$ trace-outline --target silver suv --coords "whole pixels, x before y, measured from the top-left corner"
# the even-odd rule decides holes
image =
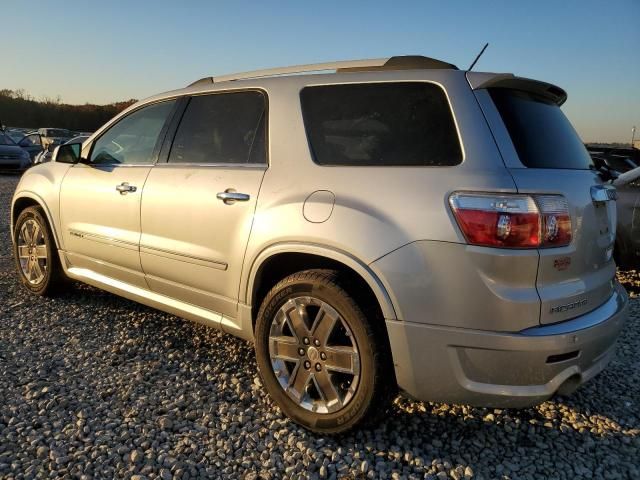
[[[199,80],[188,87],[148,98],[125,110],[83,143],[59,146],[52,162],[32,168],[20,180],[12,204],[12,228],[17,269],[24,286],[37,295],[51,294],[66,279],[74,279],[253,341],[260,375],[268,392],[288,417],[315,432],[338,433],[382,415],[398,388],[416,399],[500,407],[529,407],[558,393],[567,394],[604,369],[614,351],[614,343],[627,316],[628,296],[617,282],[612,254],[615,235],[615,190],[599,177],[585,148],[561,110],[567,94],[556,86],[507,74],[465,72],[448,63],[423,57],[395,57],[274,69]]]

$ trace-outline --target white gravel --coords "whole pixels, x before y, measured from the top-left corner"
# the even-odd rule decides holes
[[[8,229],[9,202],[18,178],[0,175],[0,478],[230,478],[234,479],[303,478],[401,478],[605,479],[640,478],[640,299],[632,300],[632,317],[622,335],[617,355],[607,370],[569,398],[555,399],[530,410],[497,410],[396,400],[388,419],[375,430],[361,430],[339,438],[324,438],[308,433],[285,418],[266,395],[256,374],[252,348],[248,343],[83,285],[72,286],[66,296],[53,300],[28,295],[18,284],[12,259]],[[627,274],[627,282],[639,281],[637,274]]]

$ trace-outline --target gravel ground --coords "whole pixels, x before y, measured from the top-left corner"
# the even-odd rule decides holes
[[[248,478],[408,478],[454,479],[471,478],[557,478],[640,478],[640,298],[632,300],[632,317],[620,340],[617,356],[608,369],[570,397],[546,402],[538,407],[519,411],[471,408],[466,406],[424,403],[397,399],[387,420],[376,429],[363,430],[337,438],[324,438],[308,433],[285,418],[265,394],[258,378],[250,344],[86,286],[73,286],[65,297],[53,300],[27,295],[17,282],[11,257],[8,229],[8,207],[17,179],[0,175],[0,478]],[[626,272],[626,283],[640,289],[640,275]]]

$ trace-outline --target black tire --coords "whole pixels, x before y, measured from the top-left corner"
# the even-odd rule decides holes
[[[337,434],[345,432],[359,425],[373,423],[385,413],[397,388],[385,332],[381,335],[380,325],[374,326],[374,319],[368,319],[361,308],[343,285],[339,272],[331,270],[306,270],[288,276],[272,288],[263,301],[257,317],[255,333],[255,346],[258,369],[267,391],[287,416],[300,425],[314,432],[325,434]],[[355,391],[349,393],[350,397],[338,410],[319,413],[303,407],[290,396],[277,378],[272,365],[269,346],[272,325],[281,307],[294,299],[310,297],[329,306],[341,317],[343,323],[338,325],[347,325],[351,335],[347,335],[359,355],[359,373]],[[334,380],[339,373],[330,373],[327,367],[327,375]],[[318,375],[310,368],[311,377]],[[299,368],[303,367],[303,361],[299,360]],[[325,348],[331,348],[328,340]],[[301,341],[294,333],[294,339]]]
[[[13,234],[14,236],[14,257],[17,271],[22,284],[32,293],[42,296],[52,296],[59,293],[67,283],[67,279],[62,268],[55,242],[52,232],[42,208],[38,206],[32,206],[23,210],[17,218]],[[21,230],[24,224],[29,221],[33,221],[37,223],[42,232],[42,236],[46,253],[45,267],[42,268],[43,278],[39,281],[35,283],[29,280],[23,270],[19,256],[19,239]]]

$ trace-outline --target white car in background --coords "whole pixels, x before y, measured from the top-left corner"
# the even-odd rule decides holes
[[[40,128],[36,131],[40,136],[42,140],[42,145],[45,150],[50,144],[55,143],[57,146],[64,143],[74,136],[74,133],[66,129],[56,128]]]
[[[47,148],[38,153],[34,159],[33,164],[39,164],[48,162],[52,159],[52,154],[55,149],[59,144],[54,142],[49,144]],[[83,143],[90,135],[79,135],[61,144],[78,143]]]

